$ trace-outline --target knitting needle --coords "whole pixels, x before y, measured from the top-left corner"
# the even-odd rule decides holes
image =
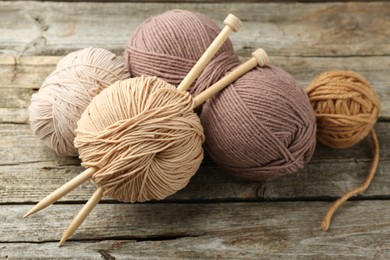
[[[92,176],[97,170],[98,169],[94,167],[90,167],[78,175],[50,194],[43,199],[25,214],[23,217],[24,218],[37,212],[49,206],[58,200],[77,187],[92,177]]]
[[[229,14],[224,21],[225,26],[197,62],[194,66],[179,85],[177,89],[180,91],[186,91],[200,74],[207,64],[227,39],[232,32],[237,32],[243,24],[240,19],[232,14]]]
[[[64,234],[60,241],[58,246],[62,246],[68,238],[72,236],[73,234],[77,229],[83,222],[98,203],[101,199],[103,196],[103,188],[99,187],[95,192],[81,210],[73,220]]]
[[[186,91],[211,59],[226,40],[232,32],[237,32],[240,28],[242,24],[241,20],[237,17],[232,14],[229,14],[224,21],[225,26],[207,49],[195,65],[187,75],[180,84],[178,88],[179,91]],[[84,182],[91,178],[93,174],[97,169],[95,168],[92,172],[92,168],[90,168],[78,176],[76,176],[75,179],[68,182],[46,197],[41,201],[33,208],[22,217],[26,217],[43,209],[47,207],[52,204]]]
[[[214,84],[206,90],[194,98],[194,107],[196,107],[202,103],[208,98],[214,95],[230,84],[238,78],[244,74],[257,66],[265,66],[268,62],[268,54],[261,48],[252,53],[253,57],[246,62],[242,64],[226,76]],[[98,188],[98,189],[73,220],[64,234],[60,241],[59,246],[63,245],[68,238],[72,236],[77,229],[83,222],[100,200],[103,195],[103,188]]]
[[[193,68],[187,75],[177,89],[180,91],[186,91],[192,83],[222,45],[232,31],[232,30],[237,31],[241,25],[241,21],[235,16],[230,14],[225,20],[225,24],[227,25],[213,42]],[[59,246],[63,245],[68,238],[72,236],[77,229],[83,222],[97,204],[103,195],[103,191],[100,187],[90,199],[73,220],[61,239]],[[225,77],[223,82],[213,88],[214,92],[208,95],[213,95],[213,93],[218,91],[217,88],[221,89],[226,86],[220,86],[222,84],[228,85],[240,76],[254,67],[258,64],[263,64],[264,59],[268,59],[265,52],[259,50],[252,55],[258,57],[259,61],[255,60],[255,64],[253,66],[251,60],[249,62],[249,66],[241,66],[231,73],[230,77]],[[208,94],[204,95],[206,99]],[[266,58],[263,58],[265,54]]]
[[[204,102],[209,98],[216,94],[224,88],[231,84],[234,81],[249,71],[257,66],[264,66],[268,63],[269,59],[267,53],[263,49],[259,48],[254,52],[252,54],[252,58],[242,64],[234,70],[214,84],[202,92],[194,98],[194,107],[198,106]]]
[[[224,22],[225,26],[223,29],[212,43],[185,78],[181,83],[178,88],[179,91],[186,91],[211,59],[226,40],[232,32],[238,31],[242,24],[239,18],[229,13]],[[74,219],[61,240],[59,245],[62,245],[74,232],[78,228],[100,200],[103,195],[103,191],[100,187],[90,199]],[[72,180],[67,183],[54,192],[54,195],[50,194],[43,204],[44,205],[48,205],[41,208],[41,209],[46,207],[54,202],[90,178],[91,178],[96,169],[88,176],[87,174],[83,175],[86,178],[80,178],[78,182]],[[27,212],[26,216],[30,215]],[[68,183],[72,184],[67,185]]]

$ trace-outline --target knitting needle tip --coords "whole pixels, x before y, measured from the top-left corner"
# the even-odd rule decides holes
[[[35,207],[33,207],[33,208],[28,211],[28,212],[23,215],[23,218],[25,218],[31,215],[36,212]]]
[[[63,236],[58,244],[58,247],[60,247],[64,244],[67,239],[67,238],[64,237],[66,236]]]
[[[24,215],[23,218],[27,217],[51,205],[55,202],[74,189],[92,177],[92,175],[98,170],[94,167],[90,167],[83,172],[78,175],[50,194],[44,198]]]
[[[59,243],[59,247],[64,244],[66,240],[74,234],[74,233],[83,222],[90,213],[102,198],[104,192],[102,186],[95,191],[95,192],[81,210],[76,216],[71,223],[68,228],[65,232]]]

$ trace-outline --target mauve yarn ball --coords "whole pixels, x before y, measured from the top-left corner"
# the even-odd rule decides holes
[[[233,83],[216,97],[206,102],[200,116],[206,138],[206,149],[214,161],[231,173],[241,177],[256,180],[262,180],[273,179],[284,174],[296,172],[309,162],[314,152],[316,143],[316,129],[315,116],[305,92],[290,74],[279,68],[271,66],[257,68],[244,75]]]
[[[131,75],[135,77],[143,75],[156,76],[173,85],[177,86],[191,69],[220,32],[219,26],[211,19],[205,15],[183,10],[172,10],[146,20],[134,31],[125,49],[124,56]],[[196,95],[217,81],[228,71],[240,64],[239,58],[235,55],[231,41],[228,39],[221,47],[202,72],[190,90],[191,94]]]
[[[29,119],[33,133],[41,139],[60,156],[77,156],[78,152],[73,143],[75,135],[76,124],[84,110],[95,96],[102,90],[116,81],[130,77],[130,75],[125,66],[122,59],[117,58],[115,54],[100,48],[87,48],[70,53],[59,61],[56,68],[45,80],[37,93],[33,94],[29,108]]]
[[[249,179],[260,180],[272,179],[281,175],[294,172],[303,167],[311,158],[314,151],[316,142],[315,135],[316,127],[314,114],[306,94],[298,85],[292,76],[283,70],[272,66],[257,68],[244,75],[215,97],[206,101],[199,112],[202,124],[205,130],[206,142],[205,146],[208,153],[215,162],[232,174]],[[133,34],[124,52],[131,75],[156,75],[177,86],[221,30],[216,23],[206,16],[188,11],[173,10],[151,18],[139,26]],[[217,81],[240,63],[234,52],[230,41],[227,41],[205,69],[190,91],[194,96]]]

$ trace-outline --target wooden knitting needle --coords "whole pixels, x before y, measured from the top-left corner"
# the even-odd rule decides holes
[[[59,246],[62,246],[68,238],[72,236],[73,234],[77,229],[83,222],[98,203],[101,199],[103,196],[103,188],[99,187],[84,206],[80,212],[78,214],[73,220],[66,231],[65,232],[59,243]]]
[[[194,98],[194,107],[196,107],[205,101],[209,98],[217,93],[247,72],[256,67],[257,66],[265,66],[268,62],[268,54],[261,48],[252,53],[252,58],[246,62],[242,64],[223,78],[204,91]],[[59,246],[62,246],[68,238],[72,236],[77,229],[83,222],[100,200],[103,195],[103,189],[99,187],[90,199],[81,210],[71,223],[61,239]]]
[[[200,74],[201,72],[227,39],[232,32],[237,32],[243,24],[240,19],[232,14],[229,14],[224,21],[225,26],[207,49],[201,57],[190,71],[179,85],[177,89],[180,91],[186,91]]]
[[[240,28],[242,24],[241,20],[237,17],[232,14],[229,14],[224,21],[225,26],[212,43],[187,75],[180,84],[178,88],[179,91],[186,91],[211,59],[226,40],[232,32],[237,32]],[[43,199],[27,213],[22,217],[26,217],[43,209],[49,206],[74,189],[92,177],[92,175],[98,170],[95,168],[89,168],[81,174],[68,182]]]
[[[239,30],[242,24],[239,18],[229,13],[224,22],[225,26],[216,38],[191,70],[183,80],[180,84],[178,88],[179,91],[186,91],[190,87],[193,82],[199,75],[211,59],[220,48],[229,36],[233,31],[235,32]],[[103,196],[103,191],[99,188],[79,213],[74,219],[62,238],[59,245],[62,245],[75,231],[82,223]],[[45,204],[49,205],[54,202],[67,193],[82,183],[75,186],[67,185],[70,187],[60,188],[59,196],[51,196],[47,199]],[[89,175],[92,176],[93,172]],[[88,178],[84,179],[85,182]]]
[[[187,75],[181,83],[178,88],[179,91],[186,91],[211,59],[233,31],[238,31],[242,24],[239,18],[231,14],[229,14],[223,23],[226,25],[192,69]],[[50,205],[63,196],[87,180],[91,178],[93,174],[98,169],[95,168],[87,173],[83,172],[82,177],[78,178],[78,176],[61,187],[48,196],[25,215],[25,217]],[[98,188],[98,189],[74,219],[64,234],[59,244],[60,247],[75,231],[82,223],[101,199],[103,195],[103,188]]]
[[[83,183],[91,178],[93,174],[97,171],[97,168],[93,167],[87,169],[83,172],[72,179],[56,190],[47,196],[43,199],[25,214],[23,217],[24,218],[37,212],[49,206],[58,200],[77,187]]]
[[[209,98],[221,91],[221,90],[246,73],[257,66],[263,66],[267,64],[269,60],[267,53],[263,49],[259,48],[254,52],[252,54],[252,58],[242,64],[234,70],[214,84],[202,92],[194,98],[194,107],[198,106],[204,102]]]

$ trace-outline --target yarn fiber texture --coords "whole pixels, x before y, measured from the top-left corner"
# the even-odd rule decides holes
[[[318,129],[317,136],[318,140],[324,145],[335,148],[347,148],[352,146],[360,141],[367,136],[375,123],[380,112],[380,105],[379,100],[373,88],[367,80],[357,73],[352,71],[331,71],[322,74],[312,81],[307,90],[310,101],[315,111]]]
[[[350,198],[364,192],[370,185],[374,177],[379,161],[379,143],[373,127],[380,112],[380,103],[374,89],[369,82],[356,72],[350,71],[330,71],[320,75],[311,82],[307,89],[311,104],[315,110],[318,128],[317,137],[320,142],[327,146],[335,148],[347,148],[352,146],[359,142],[370,133],[373,146],[373,159],[367,176],[364,182],[359,186],[347,192],[333,203],[325,215],[322,222],[321,226],[324,231],[328,231],[333,216],[339,207]]]
[[[217,24],[211,19],[203,14],[182,10],[172,10],[157,16],[152,17],[143,22],[133,33],[125,49],[124,56],[131,75],[136,76],[147,75],[156,76],[175,86],[179,85],[183,79],[196,63],[205,51],[217,36],[221,30]],[[238,57],[235,55],[231,41],[228,39],[222,46],[199,76],[197,80],[192,86],[189,92],[195,96],[220,79],[228,71],[240,64]]]
[[[206,147],[211,157],[220,165],[232,173],[241,177],[257,180],[271,179],[287,173],[295,172],[300,169],[310,160],[315,149],[316,141],[315,137],[316,129],[314,114],[304,90],[300,87],[292,76],[281,69],[271,66],[253,70],[238,79],[215,98],[205,103],[200,117],[205,130],[207,140]]]
[[[163,199],[186,186],[190,179],[197,171],[203,158],[203,151],[204,133],[198,116],[193,110],[193,101],[191,95],[187,92],[180,92],[173,86],[155,77],[139,77],[116,82],[96,96],[81,116],[76,132],[75,145],[78,149],[84,166],[89,167],[97,167],[98,171],[93,175],[92,180],[98,187],[103,187],[105,195],[126,202],[141,202],[156,199]]]
[[[274,67],[256,68],[243,76],[221,92],[217,96],[206,101],[199,113],[206,137],[206,149],[211,158],[218,164],[233,174],[246,178],[257,180],[271,179],[284,174],[294,172],[303,167],[311,158],[315,148],[315,132],[316,128],[314,114],[306,94],[298,85],[291,75],[281,69]],[[131,74],[138,75],[156,75],[177,86],[221,30],[211,19],[203,15],[181,10],[170,11],[149,19],[139,26],[131,37],[125,51],[126,60]],[[217,81],[240,63],[233,49],[229,39],[204,70],[190,90],[194,96]]]
[[[59,61],[56,68],[46,79],[43,83],[38,93],[32,95],[31,103],[29,107],[29,119],[33,133],[43,140],[44,143],[55,151],[58,155],[65,156],[77,156],[78,152],[73,143],[75,135],[76,124],[82,113],[91,101],[100,91],[118,80],[127,78],[130,76],[121,59],[119,59],[112,53],[106,50],[98,48],[86,48],[69,54]]]

